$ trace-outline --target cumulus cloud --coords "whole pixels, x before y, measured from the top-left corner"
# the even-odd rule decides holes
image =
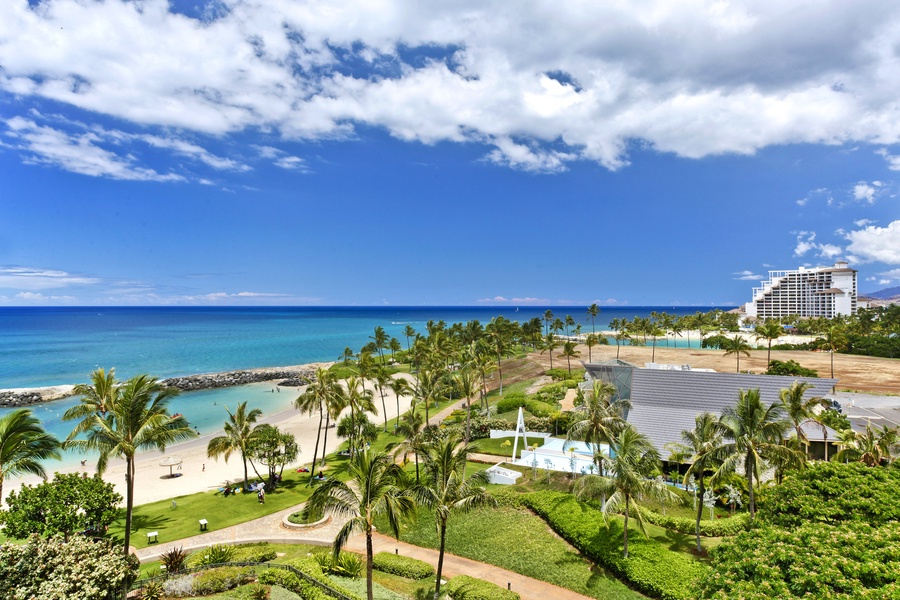
[[[797,234],[797,239],[794,251],[794,256],[799,257],[803,256],[811,252],[820,258],[833,259],[840,256],[844,253],[844,249],[840,246],[833,244],[816,242],[816,232],[810,232],[802,231]]]
[[[861,262],[870,262],[874,261],[881,262],[891,265],[900,265],[900,220],[891,222],[887,227],[868,226],[860,230],[850,232],[845,236],[850,243],[847,247],[847,251],[853,255],[855,259]]]
[[[878,181],[874,181],[871,185],[865,182],[860,182],[855,185],[852,193],[854,200],[864,202],[868,204],[874,204],[879,193],[879,189],[882,187],[882,183]]]
[[[893,155],[883,149],[876,151],[876,153],[884,157],[888,165],[888,168],[895,171],[900,171],[900,155]]]
[[[852,3],[830,0],[798,10],[790,3],[702,0],[685,4],[654,0],[580,4],[537,1],[510,7],[499,0],[385,4],[343,0],[207,0],[185,15],[166,0],[88,2],[7,0],[0,4],[0,87],[24,107],[34,99],[48,99],[147,129],[162,140],[170,130],[218,137],[259,130],[287,140],[353,139],[359,126],[382,128],[397,138],[431,144],[447,141],[482,145],[489,163],[541,173],[561,172],[574,160],[591,160],[613,170],[627,166],[630,143],[692,158],[724,153],[751,153],[772,144],[865,142],[887,145],[900,141],[894,103],[900,92],[894,51],[900,8],[895,2]],[[59,158],[46,161],[110,177],[163,178],[167,176],[107,154],[85,139],[80,140],[101,166],[77,165]],[[166,148],[218,169],[241,170],[241,162],[173,143]],[[22,145],[27,157],[44,156]]]
[[[888,282],[896,280],[896,281],[900,281],[900,269],[895,269],[881,273],[879,274],[887,278],[888,278]]]

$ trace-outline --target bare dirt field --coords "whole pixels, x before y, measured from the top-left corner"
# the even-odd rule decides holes
[[[834,354],[834,375],[839,381],[836,389],[872,393],[900,395],[900,359],[892,359],[843,354]],[[734,356],[724,356],[724,351],[710,350],[666,348],[664,344],[656,346],[654,362],[675,365],[689,364],[695,368],[707,368],[722,372],[736,372],[736,360]],[[772,350],[772,359],[785,361],[794,360],[803,367],[816,370],[820,377],[829,377],[831,373],[831,354],[826,352],[800,351],[780,351]],[[623,346],[619,350],[619,358],[642,367],[652,359],[653,347]],[[766,350],[752,350],[749,358],[742,355],[740,359],[740,370],[762,374],[766,371]],[[616,358],[616,346],[594,346],[591,353],[594,363]],[[550,362],[548,352],[530,354],[528,359],[541,363],[545,368],[549,368]],[[588,347],[579,345],[580,358],[573,360],[573,368],[588,360]],[[566,368],[566,359],[557,350],[553,357],[553,367]]]

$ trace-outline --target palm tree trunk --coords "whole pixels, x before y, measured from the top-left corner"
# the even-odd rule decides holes
[[[627,558],[628,556],[628,536],[629,514],[629,504],[626,498],[625,508],[624,531],[624,557]]]
[[[655,354],[656,342],[656,338],[654,335],[653,341],[651,362],[655,362]]]
[[[445,546],[446,522],[441,521],[439,557],[436,576],[436,583],[434,595],[434,600],[439,600],[440,594],[440,588]]]
[[[470,428],[471,406],[471,398],[469,398],[467,404],[466,424],[465,435],[465,443],[468,444],[470,437]]]
[[[383,407],[384,421],[383,429],[386,434],[387,431],[387,419],[385,399],[384,392],[383,388],[379,386],[379,391],[381,398]]]
[[[134,472],[135,468],[133,455],[126,458],[126,517],[124,539],[124,552],[125,556],[129,555],[131,532],[133,515],[134,493]]]
[[[568,371],[569,375],[571,375],[571,366],[570,357],[571,356],[567,355],[567,359]]]
[[[771,361],[771,348],[772,340],[770,339],[769,338],[768,343],[767,362],[766,364],[768,369],[769,364]]]
[[[700,530],[700,522],[702,517],[703,503],[699,502],[697,505],[697,512],[695,524],[696,543],[698,555],[702,553]],[[705,491],[703,482],[702,472],[699,481],[698,492],[701,498],[703,497]]]
[[[245,454],[242,449],[242,457],[244,473],[244,482],[243,489],[246,490],[248,486],[248,474],[247,459]]]
[[[498,351],[498,364],[499,386],[499,393],[502,397],[503,392],[502,369],[501,360],[501,356]],[[833,367],[832,370],[833,372]]]
[[[749,461],[745,461],[745,469],[748,482],[749,498],[749,503],[750,523],[753,523],[755,515],[755,499],[753,483],[753,472],[750,466]]]
[[[330,414],[327,410],[326,412],[325,431],[323,443],[322,462],[322,466],[326,465],[325,464],[325,457],[327,453],[327,444],[328,430],[330,426]]]
[[[367,575],[367,600],[373,600],[373,551],[372,534],[371,529],[366,531],[366,549],[367,565],[366,569]]]
[[[314,456],[311,467],[310,472],[310,476],[307,484],[309,487],[312,483],[315,474],[316,463],[318,456],[318,451],[321,434],[322,424],[324,415],[323,414],[323,408],[320,402],[320,417],[319,424],[317,430],[317,436],[314,449]],[[324,454],[324,447],[323,449],[323,456]]]
[[[430,398],[426,398],[424,403],[425,409],[425,427],[428,427],[430,425],[429,408]]]

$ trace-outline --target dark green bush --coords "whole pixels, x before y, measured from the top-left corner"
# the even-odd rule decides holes
[[[796,376],[818,378],[818,372],[814,370],[803,367],[794,360],[782,361],[772,359],[769,363],[768,369],[765,374],[769,375]]]
[[[534,416],[541,418],[550,417],[557,412],[556,406],[548,403],[537,400],[530,399],[525,402],[525,409]]]
[[[268,585],[277,585],[296,592],[300,586],[300,578],[289,570],[278,568],[271,568],[261,572],[258,579],[260,583]]]
[[[338,592],[354,600],[362,600],[356,594],[337,584],[324,574],[323,570],[315,559],[311,557],[303,557],[305,558],[294,559],[284,564],[286,564],[297,569],[312,578],[328,586]],[[320,596],[305,596],[302,588],[298,593],[306,600],[312,598],[317,600]],[[311,584],[301,581],[301,587],[306,586],[313,587]],[[324,598],[330,597],[325,594]],[[318,590],[319,588],[312,588]]]
[[[435,573],[434,567],[428,563],[414,558],[392,554],[385,552],[381,552],[373,555],[373,569],[411,579],[421,579],[432,577]]]
[[[565,396],[570,382],[561,382],[546,386],[537,392],[532,397],[533,399],[551,404],[559,403]]]
[[[517,408],[525,406],[526,398],[524,392],[509,392],[500,399],[496,405],[498,413],[506,413],[517,409]]]
[[[504,589],[496,584],[464,575],[459,575],[449,580],[444,589],[453,600],[519,600],[520,596],[518,593]]]
[[[253,568],[229,567],[220,567],[199,572],[193,577],[192,589],[195,595],[207,595],[216,593],[220,593],[250,582],[256,577]]]
[[[708,571],[708,567],[685,554],[669,550],[656,541],[647,539],[639,535],[629,536],[629,555],[627,559],[622,556],[622,525],[618,519],[610,519],[607,524],[600,511],[576,500],[571,494],[549,491],[526,493],[523,498],[527,506],[546,521],[550,527],[590,559],[608,568],[643,593],[666,600],[687,600],[696,597],[695,588],[698,582]]]
[[[567,369],[556,368],[546,370],[546,375],[551,377],[555,381],[561,381],[565,380],[570,379],[570,377]]]

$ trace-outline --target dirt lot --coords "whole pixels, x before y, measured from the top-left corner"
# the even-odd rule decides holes
[[[891,359],[842,354],[835,354],[834,359],[834,375],[839,381],[837,389],[841,390],[900,395],[900,359]],[[710,350],[666,348],[664,344],[656,347],[654,362],[668,364],[689,364],[695,368],[708,368],[723,372],[733,372],[737,369],[735,356],[724,357],[724,351]],[[794,360],[804,367],[816,370],[820,377],[829,377],[831,372],[831,355],[826,352],[798,351],[773,351],[771,358],[784,361]],[[652,347],[621,346],[618,358],[642,366],[651,361]],[[740,370],[763,374],[766,368],[766,350],[753,350],[750,357],[740,356]],[[616,346],[595,346],[592,351],[592,360],[598,362],[616,358]],[[532,353],[528,359],[541,363],[545,368],[549,368],[549,354]],[[556,351],[553,358],[553,367],[566,368],[566,359]],[[578,346],[581,356],[577,361],[588,361],[588,351],[587,346]]]

